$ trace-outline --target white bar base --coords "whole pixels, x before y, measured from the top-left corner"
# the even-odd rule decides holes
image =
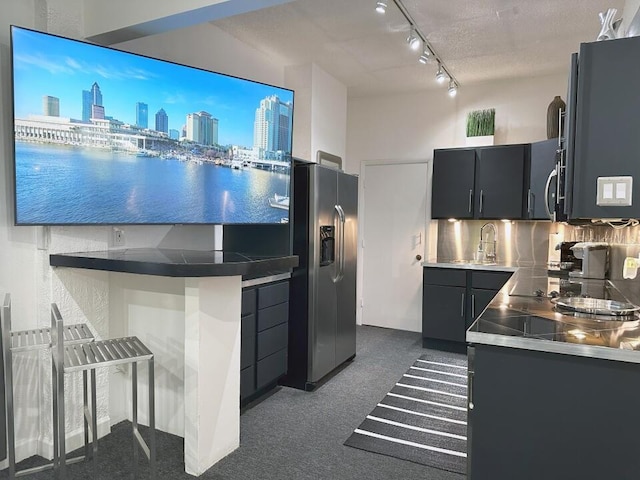
[[[224,277],[185,278],[185,335],[184,406],[185,470],[188,474],[198,476],[239,446],[240,350],[241,328],[241,276]]]

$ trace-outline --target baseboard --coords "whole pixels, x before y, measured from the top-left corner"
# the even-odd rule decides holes
[[[37,455],[49,460],[53,459],[53,446],[52,439],[38,438],[40,439],[29,439],[17,442],[15,446],[16,456],[16,463],[32,456]],[[81,428],[66,436],[66,451],[70,452],[84,446],[84,436],[83,429]],[[108,418],[98,422],[98,439],[110,433],[110,423]],[[8,466],[8,458],[0,462],[0,470],[5,470]]]
[[[66,440],[66,452],[70,452],[82,447],[84,444],[84,432],[82,427],[71,433],[67,433]],[[37,455],[41,456],[47,459],[53,459],[53,446],[52,439],[41,439],[37,446]],[[101,438],[110,433],[111,430],[109,418],[104,418],[97,422],[98,438]]]
[[[38,449],[38,439],[28,439],[16,443],[15,447],[16,455],[16,461],[18,462],[34,455],[34,454]],[[8,469],[8,458],[0,462],[0,470]]]

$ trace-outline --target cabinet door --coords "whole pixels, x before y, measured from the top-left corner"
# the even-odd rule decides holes
[[[508,145],[482,148],[478,150],[479,154],[476,169],[475,205],[477,214],[475,218],[488,219],[517,219],[523,217],[524,183],[524,177],[527,149],[526,145]]]
[[[450,150],[435,150],[433,164],[432,199],[432,218],[456,218],[460,219],[473,218],[473,205],[475,166],[475,160],[476,154],[474,149],[452,149]]]
[[[487,306],[493,299],[495,297],[499,290],[490,290],[471,288],[469,315],[466,320],[466,327],[469,328],[472,323],[479,317]]]
[[[465,319],[466,287],[460,287],[433,285],[423,285],[423,318],[422,333],[423,337],[444,340],[463,342],[465,341]]]
[[[638,89],[640,82],[640,62],[628,60],[640,57],[640,37],[630,37],[608,42],[583,43],[580,48],[577,96],[573,191],[571,218],[640,218],[640,188],[634,185],[632,196],[632,206],[596,206],[597,178],[610,176],[632,176],[637,180],[640,175],[640,163],[637,156],[640,151],[640,136],[638,132],[640,104]]]
[[[545,141],[537,142],[531,144],[531,156],[530,179],[526,207],[526,218],[533,220],[549,220],[545,205],[546,200],[551,207],[555,202],[555,182],[552,181],[548,199],[545,198],[545,188],[548,177],[551,171],[555,169],[556,157],[556,152],[558,148],[557,138]]]

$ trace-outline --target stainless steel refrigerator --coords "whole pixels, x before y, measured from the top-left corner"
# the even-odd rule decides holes
[[[356,336],[356,270],[358,178],[326,166],[294,160],[293,179],[293,253],[299,256],[299,266],[292,272],[290,297],[288,372],[282,383],[298,388],[312,390],[317,384],[338,367],[355,356]]]

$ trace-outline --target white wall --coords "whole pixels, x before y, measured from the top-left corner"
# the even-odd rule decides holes
[[[115,45],[115,48],[218,72],[259,81],[275,85],[284,85],[284,68],[273,60],[252,48],[240,42],[230,35],[215,26],[206,23],[201,25],[185,29],[174,30],[161,34],[145,37]]]
[[[426,160],[432,158],[434,148],[465,146],[465,134],[466,114],[474,109],[496,108],[496,125],[495,144],[528,142],[546,139],[546,113],[548,105],[556,94],[566,99],[568,73],[553,76],[539,77],[521,80],[501,81],[461,87],[457,96],[453,100],[448,96],[445,88],[418,93],[352,98],[348,99],[347,148],[347,170],[357,174],[360,170],[360,162],[364,160]]]
[[[345,162],[346,150],[347,120],[347,88],[324,70],[314,64],[312,68],[313,76],[313,87],[311,109],[312,117],[311,160],[316,161],[316,152],[320,150],[341,157]]]
[[[347,87],[314,63],[300,66],[290,66],[285,69],[285,85],[295,91],[294,131],[293,142],[293,156],[302,159],[315,162],[317,151],[320,150],[340,157],[344,160],[346,153],[347,93]]]

